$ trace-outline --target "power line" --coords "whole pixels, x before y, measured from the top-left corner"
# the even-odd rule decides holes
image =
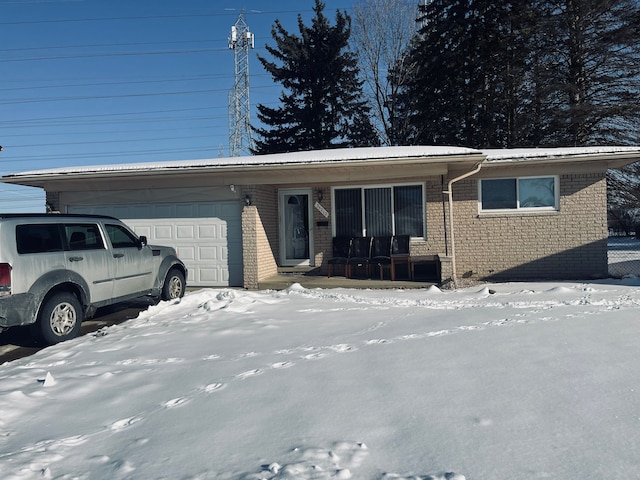
[[[203,90],[198,90],[178,91],[168,92],[146,93],[127,94],[113,95],[96,95],[86,96],[64,97],[57,97],[38,99],[23,99],[4,101],[0,101],[0,104],[6,105],[28,103],[39,103],[65,101],[88,100],[123,98],[147,97],[160,96],[186,95],[212,93],[223,91],[226,89],[205,89]]]
[[[202,152],[206,151],[217,152],[219,145],[207,145],[205,146],[191,148],[169,149],[135,150],[110,152],[94,152],[66,154],[49,154],[15,157],[8,160],[1,159],[0,163],[10,163],[14,164],[19,161],[39,161],[58,160],[98,158],[123,157],[140,156],[177,153]]]
[[[112,113],[94,114],[50,117],[41,117],[34,119],[28,119],[4,121],[0,121],[0,124],[5,123],[9,123],[13,124],[21,122],[26,122],[46,120],[54,120],[56,121],[68,119],[78,119],[85,118],[83,119],[98,117],[107,117],[123,115],[123,116],[132,115],[141,115],[155,113],[169,113],[202,110],[208,110],[212,108],[224,108],[222,107],[192,107],[194,108],[182,109],[170,109],[154,110],[138,112],[128,112]]]
[[[73,48],[84,48],[107,47],[139,46],[152,45],[168,45],[177,44],[198,43],[196,44],[204,43],[219,42],[216,40],[209,39],[207,40],[178,40],[170,42],[137,42],[115,43],[78,44],[70,45],[48,45],[44,47],[3,48],[0,48],[0,53],[5,52],[18,52],[40,50],[49,50]]]
[[[92,141],[78,142],[49,143],[17,145],[11,145],[11,148],[19,148],[42,147],[81,145],[110,144],[140,142],[154,142],[174,140],[183,140],[201,138],[210,138],[210,135],[194,135],[190,136],[159,137],[151,138],[144,138],[113,140]]]
[[[49,60],[72,59],[110,57],[126,56],[169,55],[197,54],[204,53],[221,52],[226,50],[223,48],[216,48],[214,49],[202,49],[180,50],[151,51],[141,52],[111,52],[103,53],[81,54],[76,54],[53,56],[31,57],[27,58],[10,58],[1,60],[3,63],[16,62],[23,62]]]
[[[4,88],[0,88],[0,92],[12,91],[29,90],[60,88],[83,87],[103,86],[126,85],[160,83],[188,82],[209,80],[219,78],[229,78],[231,75],[223,74],[217,74],[215,75],[205,75],[193,77],[184,77],[172,79],[145,80],[129,81],[121,81],[103,82],[87,83],[65,84],[60,84],[33,86],[27,86]]]
[[[121,16],[117,17],[94,17],[76,18],[58,19],[36,20],[22,21],[0,22],[0,25],[26,25],[89,22],[135,20],[171,19],[172,20],[180,18],[197,18],[208,17],[235,16],[239,15],[237,11],[225,11],[222,13],[218,12],[212,13],[160,15]],[[275,15],[308,13],[314,11],[310,8],[303,8],[305,9],[272,11],[260,10],[252,10],[244,11],[245,14],[254,15]],[[350,10],[350,7],[335,7],[339,10]]]

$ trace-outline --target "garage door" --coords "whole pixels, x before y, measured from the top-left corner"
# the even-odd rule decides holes
[[[121,219],[139,235],[146,235],[150,244],[168,245],[176,248],[180,258],[189,269],[188,286],[243,286],[242,264],[241,207],[236,200],[202,203],[111,205],[76,205],[67,207],[68,213],[88,213],[114,216]]]

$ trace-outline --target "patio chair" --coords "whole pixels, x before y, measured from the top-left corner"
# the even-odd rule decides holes
[[[334,265],[342,265],[346,277],[346,267],[349,256],[351,241],[351,237],[334,237],[332,247],[332,258],[328,259],[328,277],[330,278],[333,272]]]
[[[399,265],[407,265],[407,275],[411,280],[410,257],[410,235],[396,235],[392,237],[391,246],[391,279],[395,281],[396,273],[396,267]]]
[[[351,241],[351,245],[349,257],[346,266],[346,277],[351,279],[353,268],[363,267],[365,270],[367,278],[369,277],[370,253],[371,249],[372,237],[354,237]]]
[[[396,235],[392,237],[391,251],[391,255],[409,255],[410,251],[410,235]]]
[[[375,236],[372,241],[370,261],[370,266],[378,267],[380,274],[380,280],[383,280],[385,267],[389,267],[391,263],[391,252],[392,236]]]

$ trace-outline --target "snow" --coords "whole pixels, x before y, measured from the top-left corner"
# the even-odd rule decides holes
[[[379,161],[390,161],[406,159],[425,159],[455,162],[454,158],[476,158],[480,160],[486,156],[488,162],[537,161],[544,159],[554,159],[589,156],[594,157],[603,155],[613,158],[618,154],[640,155],[640,146],[617,146],[550,148],[496,149],[478,150],[464,147],[444,146],[390,146],[381,147],[343,148],[295,152],[276,154],[209,159],[132,163],[105,165],[92,165],[63,167],[29,171],[5,175],[4,179],[54,175],[87,174],[95,173],[208,168],[219,169],[258,166],[274,166],[290,164],[316,164],[340,162]]]
[[[487,157],[487,161],[491,162],[504,161],[524,160],[562,158],[567,158],[581,156],[593,156],[604,155],[613,157],[617,154],[640,154],[640,146],[592,146],[590,147],[565,147],[543,148],[526,148],[504,149],[486,149],[482,151]]]
[[[79,166],[46,169],[30,171],[7,175],[6,178],[29,176],[108,172],[137,171],[198,168],[228,168],[242,166],[255,166],[297,164],[312,164],[348,161],[360,161],[379,160],[392,161],[396,159],[449,157],[456,156],[481,155],[480,151],[464,147],[442,146],[393,146],[391,147],[374,147],[346,148],[306,151],[275,154],[210,159],[131,163],[125,164]]]
[[[205,289],[192,292],[179,301],[163,302],[140,313],[139,318],[42,350],[33,356],[0,365],[0,479],[381,479],[481,480],[499,479],[585,478],[610,479],[636,478],[640,469],[640,364],[637,351],[640,332],[640,279],[632,278],[584,283],[510,283],[483,285],[445,292],[435,288],[412,290],[305,289],[296,284],[284,292]]]

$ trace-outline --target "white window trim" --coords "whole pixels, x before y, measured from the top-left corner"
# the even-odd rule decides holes
[[[426,238],[427,219],[426,218],[426,182],[408,182],[404,183],[382,184],[365,184],[351,185],[331,186],[331,218],[336,218],[335,207],[335,191],[343,189],[354,189],[358,188],[362,189],[383,188],[391,188],[407,186],[420,186],[422,191],[422,225],[423,229],[421,236],[410,238]],[[365,210],[365,203],[364,195],[361,195],[361,202],[362,222],[363,228],[362,235],[366,237]],[[395,214],[394,195],[391,196],[392,206],[392,225],[395,229]],[[336,224],[332,221],[332,236],[336,237]]]
[[[556,212],[560,211],[560,182],[559,175],[539,175],[535,176],[526,176],[492,177],[478,180],[478,210],[479,214],[487,215],[496,214],[512,214],[533,213]],[[538,178],[554,178],[554,205],[542,207],[520,207],[519,188],[519,180],[528,179],[535,179]],[[502,209],[483,209],[482,202],[482,185],[483,181],[498,180],[507,180],[512,179],[516,181],[516,208]]]

